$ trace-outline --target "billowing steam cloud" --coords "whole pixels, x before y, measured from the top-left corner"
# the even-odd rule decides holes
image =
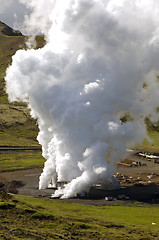
[[[114,172],[116,163],[124,157],[127,148],[141,142],[147,135],[144,120],[146,116],[150,116],[152,120],[157,120],[157,111],[159,95],[157,74],[159,74],[159,6],[158,1],[154,0],[62,0],[39,1],[33,0],[29,2],[33,12],[30,22],[34,21],[33,28],[40,15],[42,20],[38,22],[38,26],[46,35],[47,43],[44,48],[36,50],[19,50],[13,57],[12,65],[8,68],[6,78],[6,88],[10,101],[26,101],[31,111],[31,115],[38,120],[39,130],[38,141],[42,145],[43,155],[47,160],[39,183],[39,189],[47,188],[52,179],[54,185],[58,181],[67,181],[65,188],[56,190],[54,196],[71,197],[82,191],[88,191],[91,185],[101,180],[109,182]],[[45,28],[47,22],[49,28]]]

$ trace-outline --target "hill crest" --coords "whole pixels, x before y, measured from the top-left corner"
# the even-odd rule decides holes
[[[4,23],[0,21],[0,35],[13,36],[22,36],[22,34],[19,30],[15,30],[10,27]]]

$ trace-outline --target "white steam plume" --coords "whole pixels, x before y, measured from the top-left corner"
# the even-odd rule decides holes
[[[43,155],[47,160],[39,183],[39,189],[47,188],[52,178],[56,183],[56,175],[58,181],[68,181],[64,189],[58,189],[53,196],[71,197],[82,191],[88,191],[91,185],[101,180],[110,181],[115,169],[116,163],[124,157],[127,147],[132,147],[143,140],[147,135],[144,120],[146,116],[151,116],[151,120],[157,120],[158,116],[156,112],[159,96],[157,76],[159,72],[159,5],[156,0],[125,0],[121,1],[115,0],[70,0],[44,1],[30,0],[29,3],[33,10],[31,21],[35,28],[37,21],[37,16],[43,20],[37,24],[46,35],[47,43],[44,48],[36,50],[19,50],[13,57],[12,65],[7,69],[6,82],[6,88],[10,101],[26,101],[31,110],[31,115],[38,119],[39,129],[38,141],[42,145]],[[121,120],[124,115],[129,115],[126,122]],[[49,23],[49,30],[45,31],[45,23]],[[46,12],[43,8],[47,1]]]

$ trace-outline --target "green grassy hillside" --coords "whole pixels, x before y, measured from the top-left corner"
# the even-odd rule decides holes
[[[4,193],[0,192],[0,239],[37,239],[41,240],[52,239],[76,239],[87,240],[91,239],[98,240],[129,240],[127,239],[136,240],[155,240],[159,239],[158,224],[159,226],[159,208],[155,206],[152,207],[148,206],[142,206],[136,203],[128,206],[94,206],[69,203],[58,200],[52,200],[28,197],[17,196],[11,197]]]
[[[36,138],[38,132],[38,128],[35,120],[31,119],[29,114],[29,110],[27,109],[25,104],[21,103],[9,103],[7,95],[5,92],[5,85],[4,78],[6,69],[11,63],[12,57],[18,49],[25,48],[26,37],[19,33],[18,31],[16,32],[1,22],[0,23],[0,146],[34,146],[38,145]],[[37,47],[40,47],[44,45],[44,40],[43,36],[39,36],[35,39],[37,39]]]

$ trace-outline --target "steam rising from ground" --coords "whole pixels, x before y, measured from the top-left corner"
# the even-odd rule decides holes
[[[19,50],[13,57],[12,65],[7,69],[6,82],[6,88],[10,101],[26,101],[31,111],[31,115],[38,120],[39,129],[38,140],[42,147],[43,155],[47,160],[40,178],[39,189],[47,188],[51,180],[54,185],[57,181],[68,181],[64,189],[58,189],[53,196],[71,197],[82,191],[88,191],[91,185],[101,180],[109,182],[115,170],[116,163],[124,157],[127,148],[141,142],[147,135],[144,120],[146,116],[150,116],[152,120],[156,121],[158,116],[156,111],[159,96],[157,75],[159,71],[159,5],[156,0],[127,0],[123,1],[111,0],[58,0],[42,1],[33,0],[28,2],[33,12],[30,19],[31,26],[35,27],[37,18],[41,18],[36,27],[46,34],[47,43],[44,48],[36,50]]]

